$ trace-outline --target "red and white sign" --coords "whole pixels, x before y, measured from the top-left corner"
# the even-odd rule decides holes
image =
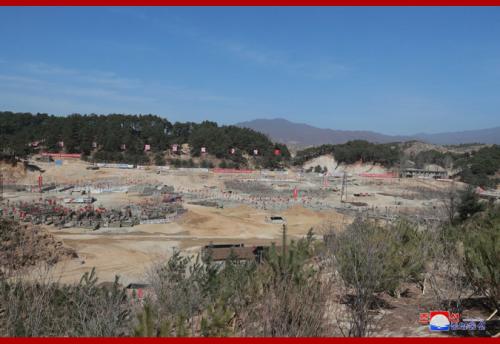
[[[201,153],[206,153],[206,147],[201,147]]]
[[[151,150],[151,146],[149,144],[145,144],[144,149],[146,151],[150,151]]]
[[[173,152],[177,152],[178,150],[178,146],[179,145],[176,144],[172,145],[172,150]]]

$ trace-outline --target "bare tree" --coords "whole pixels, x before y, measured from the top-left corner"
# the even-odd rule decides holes
[[[19,271],[7,281],[2,282],[1,295],[1,302],[4,309],[3,315],[5,335],[10,336],[31,336],[54,335],[56,331],[52,331],[54,325],[54,319],[50,317],[54,311],[52,301],[55,295],[54,282],[50,273],[50,268],[46,265],[41,265],[30,272],[30,280],[24,280],[28,277],[25,272]]]
[[[447,309],[451,309],[460,310],[462,302],[466,295],[471,292],[471,286],[466,277],[463,262],[463,258],[460,253],[461,249],[458,241],[454,239],[452,232],[456,229],[450,225],[443,225],[428,231],[429,238],[428,243],[428,262],[426,268],[426,283],[423,284],[423,292],[426,293],[426,286],[429,286],[433,297],[438,305]]]
[[[329,284],[322,280],[318,274],[299,284],[290,277],[279,279],[274,283],[267,285],[258,298],[249,307],[242,320],[242,334],[246,336],[287,337],[314,337],[327,336],[332,333],[328,325],[326,314],[328,308]]]
[[[442,208],[449,224],[453,223],[455,219],[460,201],[460,196],[458,191],[454,183],[452,184],[444,194],[442,198],[441,197]]]
[[[341,331],[344,335],[360,337],[369,335],[374,332],[378,312],[383,304],[377,296],[377,293],[386,292],[399,297],[401,282],[420,279],[423,268],[424,255],[420,251],[422,237],[415,226],[405,221],[399,221],[394,224],[382,226],[372,221],[361,218],[357,218],[345,231],[339,234],[331,233],[329,248],[333,271],[337,284],[343,292],[339,301],[346,306],[347,319],[339,319]]]
[[[146,301],[151,310],[156,316],[154,324],[158,330],[162,328],[168,323],[172,330],[170,334],[180,334],[188,329],[184,327],[189,326],[189,331],[193,336],[199,331],[199,327],[196,321],[207,305],[208,300],[206,291],[208,275],[215,275],[216,271],[213,267],[203,265],[198,257],[194,258],[191,256],[182,256],[179,250],[174,252],[167,262],[162,262],[154,263],[147,273],[147,280],[151,284],[152,292],[148,296]]]
[[[72,322],[72,331],[70,335],[76,336],[93,337],[97,336],[102,337],[109,337],[122,335],[129,332],[129,324],[128,319],[130,312],[130,306],[127,300],[123,287],[120,286],[118,276],[111,287],[103,287],[98,285],[94,268],[90,273],[85,273],[82,277],[80,283],[76,286],[68,289],[68,303],[70,318]]]
[[[130,327],[128,321],[130,309],[124,290],[119,285],[117,279],[112,288],[105,288],[97,285],[97,281],[94,270],[90,273],[84,275],[80,284],[64,285],[54,280],[53,275],[49,269],[41,268],[38,274],[20,275],[2,282],[0,292],[0,298],[3,311],[0,316],[4,326],[4,334],[10,336],[83,336],[87,337],[102,336],[116,336],[128,334]]]

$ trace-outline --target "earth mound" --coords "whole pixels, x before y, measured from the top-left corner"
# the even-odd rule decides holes
[[[45,263],[52,265],[62,260],[66,259],[79,258],[75,250],[65,247],[62,242],[55,239],[53,235],[40,227],[18,223],[18,222],[6,219],[0,219],[0,275],[8,271],[15,271],[34,266],[40,263]]]

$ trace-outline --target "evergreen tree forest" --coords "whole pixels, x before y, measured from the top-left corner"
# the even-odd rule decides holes
[[[311,147],[298,152],[294,160],[294,165],[301,165],[306,161],[325,154],[333,154],[338,162],[350,164],[360,161],[367,162],[379,163],[388,167],[393,166],[399,159],[401,153],[397,143],[377,144],[362,140],[356,140],[341,144],[334,145],[328,144],[315,147]]]
[[[0,149],[5,154],[13,154],[19,157],[24,157],[40,151],[82,154],[83,159],[99,162],[120,162],[136,164],[163,163],[162,152],[171,151],[172,145],[189,144],[191,156],[200,157],[202,147],[204,146],[208,155],[220,159],[235,167],[243,167],[248,165],[248,157],[252,156],[255,165],[266,168],[278,168],[287,164],[290,154],[286,146],[274,143],[266,136],[250,129],[233,126],[220,126],[216,123],[207,121],[201,123],[185,122],[172,123],[166,119],[155,115],[129,115],[121,114],[99,115],[94,114],[86,115],[74,114],[67,116],[56,116],[38,113],[36,114],[26,113],[0,112]],[[150,150],[145,151],[146,144]]]

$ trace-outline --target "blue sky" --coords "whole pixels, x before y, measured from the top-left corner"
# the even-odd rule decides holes
[[[284,118],[317,126],[337,129],[372,130],[390,134],[404,134],[477,129],[500,125],[500,8],[161,8],[0,8],[0,110],[46,112],[55,114],[82,113],[152,113],[164,116],[173,121],[201,121],[207,119],[226,124],[258,118]]]

